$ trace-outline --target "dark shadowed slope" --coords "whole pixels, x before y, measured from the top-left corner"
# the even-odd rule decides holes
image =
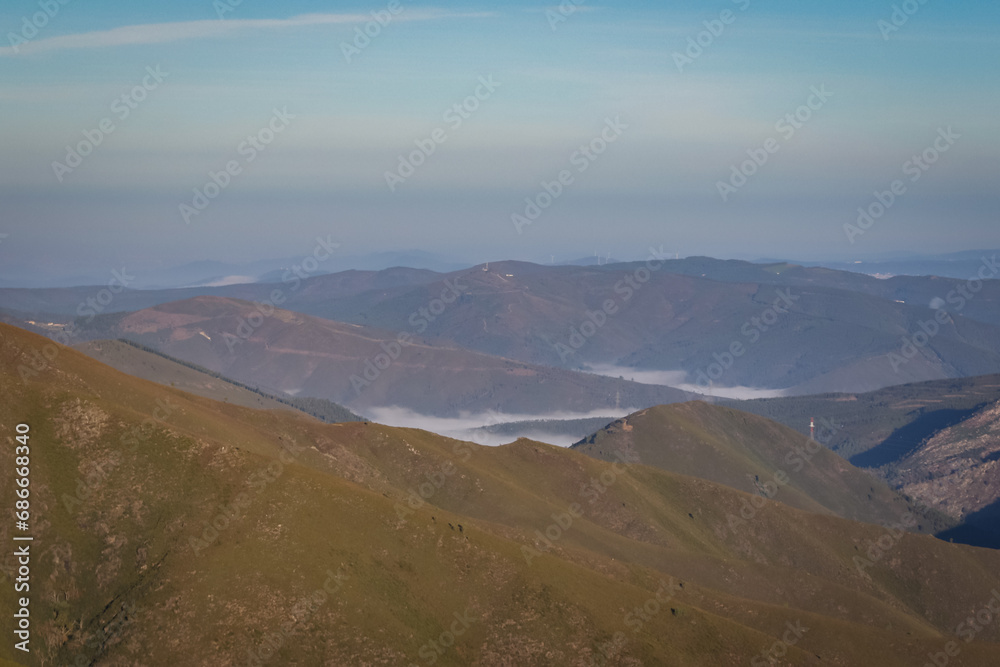
[[[904,456],[884,468],[883,473],[889,483],[908,495],[962,523],[962,530],[942,533],[945,537],[983,546],[1000,546],[1000,454],[1000,401],[976,411],[956,424],[941,430]],[[985,537],[972,542],[967,542],[974,531]]]
[[[859,466],[885,465],[904,456],[943,428],[955,424],[985,405],[1000,400],[1000,375],[984,375],[969,378],[923,382],[891,387],[865,393],[825,394],[740,401],[723,399],[717,403],[770,418],[807,435],[811,418],[816,420],[817,433],[824,433],[823,441],[830,448]]]

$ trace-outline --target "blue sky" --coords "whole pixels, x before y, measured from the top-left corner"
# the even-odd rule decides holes
[[[585,3],[563,17],[556,6],[400,2],[401,11],[349,63],[341,50],[386,2],[345,5],[319,2],[242,2],[220,20],[211,0],[152,3],[69,0],[14,54],[9,37],[40,11],[38,1],[9,0],[0,7],[0,139],[1,255],[6,279],[35,272],[95,271],[122,264],[164,266],[199,259],[238,261],[306,254],[318,234],[334,234],[348,254],[415,248],[469,259],[575,257],[597,250],[620,257],[640,256],[650,244],[686,255],[851,257],[898,251],[929,252],[1000,246],[998,229],[1000,10],[996,3],[929,0],[885,39],[878,21],[891,21],[894,2],[654,2]],[[906,192],[852,245],[843,228],[896,179],[906,179]],[[179,208],[233,159],[242,167],[219,196],[187,223]],[[448,138],[392,192],[384,176],[437,128]],[[512,219],[565,169],[574,181],[519,235]],[[903,173],[904,162],[932,146],[940,129],[950,127],[961,137],[913,183]],[[115,127],[82,163],[57,179],[53,165],[107,118]],[[781,146],[725,201],[718,185],[771,137]],[[571,158],[614,118],[628,128],[580,173]],[[295,117],[250,164],[238,146],[268,125],[276,108]],[[776,131],[775,122],[807,103],[815,87],[832,93],[789,138]],[[445,121],[445,111],[475,93],[482,76],[499,84],[458,127]],[[727,9],[732,18],[680,72],[674,57]],[[123,119],[115,103],[157,68],[166,75]]]

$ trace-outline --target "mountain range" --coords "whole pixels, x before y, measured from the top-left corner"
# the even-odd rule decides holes
[[[51,344],[37,334],[0,324],[0,379],[12,390],[0,409],[0,429],[10,434],[26,423],[31,437],[32,649],[44,664],[500,664],[708,665],[749,663],[910,665],[959,654],[963,665],[993,665],[1000,645],[997,625],[976,625],[975,614],[991,606],[1000,584],[1000,554],[910,532],[917,522],[898,497],[881,488],[870,503],[896,519],[883,526],[838,517],[837,503],[850,513],[851,473],[841,482],[818,466],[774,498],[639,462],[626,450],[613,462],[527,440],[489,449],[425,432],[366,423],[328,424],[289,410],[263,411],[216,401],[123,374],[70,348],[55,345],[41,368],[34,352]],[[671,441],[676,426],[731,451],[734,480],[767,469],[792,439],[787,429],[720,407],[696,404],[632,415],[615,428],[630,435],[640,458],[653,455],[646,445]],[[741,436],[725,439],[720,430],[745,418],[751,426]],[[13,499],[12,476],[2,476],[0,498]],[[1,587],[0,603],[14,607],[12,586]],[[3,643],[0,658],[15,659],[11,642]],[[11,555],[1,565],[5,576],[15,577]],[[0,538],[10,541],[13,523],[3,523]]]
[[[491,411],[512,414],[586,413],[596,409],[620,409],[686,400],[692,395],[676,389],[529,364],[467,350],[441,341],[428,341],[413,335],[317,318],[279,309],[271,309],[265,317],[257,303],[215,297],[198,297],[126,314],[122,313],[95,319],[94,334],[112,338],[127,338],[247,384],[282,394],[327,399],[363,413],[374,407],[400,408],[424,415],[447,416]]]
[[[82,338],[100,334],[99,319],[107,314],[141,310],[204,295],[255,301],[264,312],[274,308],[380,329],[527,364],[623,376],[652,370],[676,376],[673,381],[656,381],[725,394],[728,387],[752,387],[794,394],[871,390],[902,383],[1000,372],[1000,280],[978,282],[929,277],[898,277],[887,280],[821,268],[691,258],[596,266],[544,266],[519,262],[500,262],[446,274],[400,268],[374,272],[354,271],[311,276],[288,273],[281,282],[179,290],[121,290],[94,304],[104,288],[0,290],[3,321],[51,333],[76,318]],[[983,275],[989,275],[990,258],[985,258]]]

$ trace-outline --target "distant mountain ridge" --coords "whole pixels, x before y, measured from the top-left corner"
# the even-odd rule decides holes
[[[183,289],[212,283],[235,277],[241,278],[240,283],[263,283],[280,282],[287,271],[306,262],[310,256],[267,259],[245,262],[228,262],[213,260],[199,260],[172,266],[145,266],[131,286],[135,289],[148,290],[162,290]],[[311,275],[322,275],[350,270],[379,271],[395,267],[410,267],[441,272],[456,271],[470,266],[472,262],[466,263],[434,253],[418,251],[391,251],[352,255],[324,251],[321,255],[331,255],[307,273]],[[107,279],[104,274],[53,275],[53,271],[29,274],[34,283],[26,286],[22,282],[29,276],[20,271],[6,280],[0,280],[0,286],[21,288],[48,289],[70,288],[81,285],[99,285]],[[324,239],[317,239],[333,249],[338,247],[331,235]]]
[[[526,363],[570,369],[612,368],[669,371],[685,372],[691,384],[781,389],[798,394],[834,391],[864,391],[895,384],[1000,371],[1000,280],[981,281],[974,295],[968,282],[936,278],[901,278],[881,280],[857,274],[783,264],[764,265],[696,258],[594,266],[544,266],[521,262],[496,262],[449,274],[400,268],[376,272],[352,271],[312,277],[289,274],[281,283],[145,292],[125,289],[98,310],[86,305],[94,296],[95,288],[64,290],[0,290],[5,321],[74,317],[137,310],[196,296],[221,296],[256,301],[323,318],[391,331],[411,331],[425,339]],[[460,297],[446,305],[435,301],[451,285],[460,285]]]
[[[806,266],[824,266],[831,269],[857,272],[872,275],[939,276],[966,280],[975,275],[984,256],[989,257],[1000,254],[1000,249],[978,251],[965,251],[936,255],[918,255],[858,260],[850,262],[800,262]]]
[[[523,363],[424,340],[405,330],[396,333],[273,309],[265,316],[258,303],[206,296],[167,304],[129,314],[116,314],[95,320],[94,337],[126,338],[266,391],[327,399],[363,413],[372,406],[405,408],[424,415],[457,416],[464,412],[495,412],[543,416],[555,412],[588,412],[606,407],[652,405],[689,399],[691,395],[679,390]]]

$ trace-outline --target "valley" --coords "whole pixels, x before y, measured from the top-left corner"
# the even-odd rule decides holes
[[[611,462],[526,440],[491,449],[418,431],[363,423],[327,424],[288,410],[264,411],[218,402],[122,374],[71,349],[63,349],[48,370],[23,382],[16,370],[43,341],[28,332],[0,325],[3,383],[21,388],[0,410],[0,429],[29,421],[35,441],[46,445],[32,460],[36,543],[43,556],[35,565],[35,649],[48,660],[156,664],[190,663],[189,646],[200,646],[198,665],[269,659],[298,662],[319,651],[326,661],[426,662],[433,653],[438,664],[499,663],[508,658],[527,665],[577,662],[715,664],[766,654],[789,627],[803,629],[785,657],[801,664],[910,664],[943,648],[967,610],[989,604],[989,589],[999,586],[997,552],[953,544],[905,530],[913,515],[903,500],[881,486],[877,500],[849,509],[857,494],[824,465],[803,467],[802,478],[772,499],[696,475],[704,470],[671,471],[629,453]],[[739,413],[699,402],[656,410],[656,414],[689,415],[716,443]],[[787,446],[751,429],[740,436],[748,471],[768,471]],[[676,427],[635,416],[611,430],[674,443]],[[1000,638],[990,627],[961,649],[965,664],[988,664]],[[881,512],[889,528],[849,520],[838,513]],[[175,406],[168,415],[145,421],[159,401]],[[753,416],[757,429],[791,432]],[[3,479],[0,495],[10,497],[10,478]],[[539,614],[565,622],[538,624]],[[141,437],[133,443],[124,436],[138,428]]]

